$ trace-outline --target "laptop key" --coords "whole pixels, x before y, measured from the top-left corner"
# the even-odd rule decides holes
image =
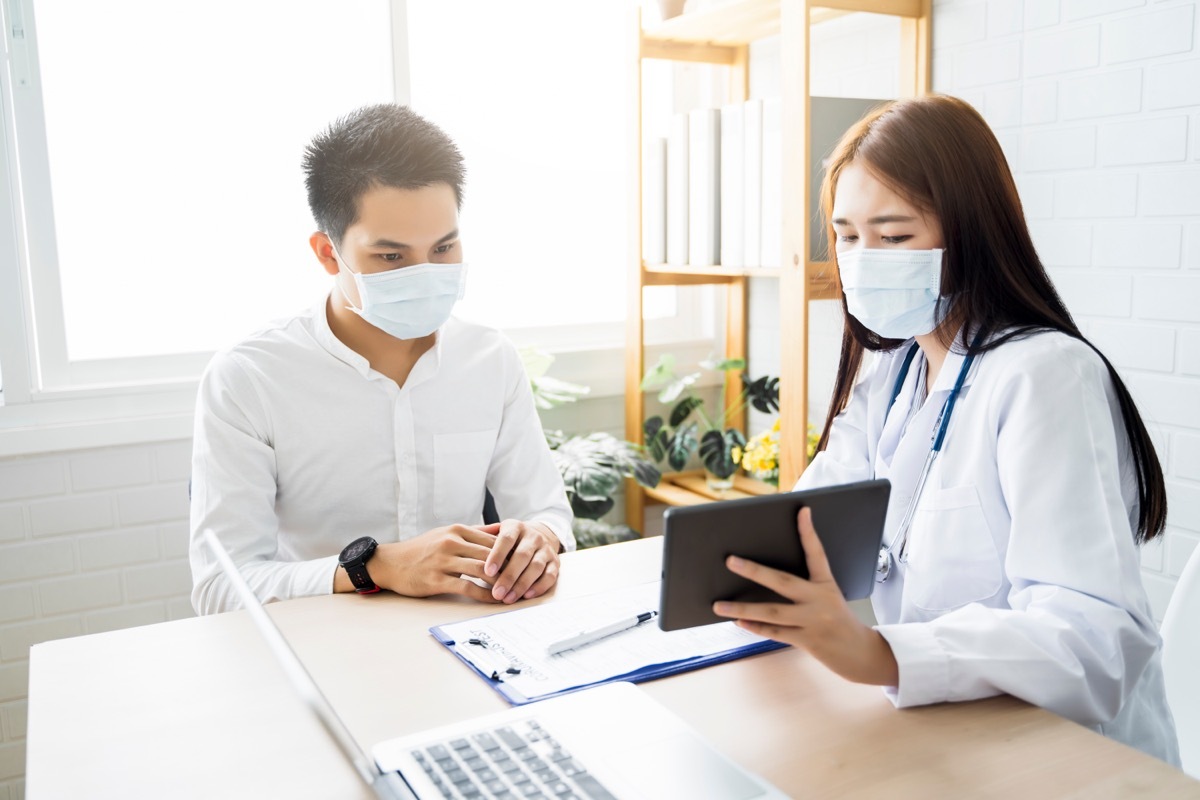
[[[521,792],[523,797],[528,798],[543,796],[541,792],[541,788],[531,782],[518,787]]]
[[[556,796],[561,797],[572,793],[573,789],[566,783],[561,781],[550,783],[549,788],[554,792]]]
[[[487,733],[481,733],[473,737],[476,743],[486,751],[491,751],[501,749],[500,745],[493,736]]]
[[[512,750],[517,750],[527,748],[527,744],[523,738],[515,733],[511,728],[505,727],[496,730],[496,734],[503,743]]]
[[[439,760],[445,758],[449,758],[451,755],[448,749],[441,745],[432,745],[428,750],[429,755],[436,760]]]
[[[535,775],[539,781],[547,785],[551,784],[557,781],[558,777],[554,772],[547,770],[535,771]]]
[[[573,779],[584,792],[587,797],[591,800],[617,800],[601,783],[588,773],[583,772],[573,776]]]

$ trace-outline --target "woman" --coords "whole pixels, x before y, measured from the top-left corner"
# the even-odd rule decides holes
[[[1159,638],[1141,581],[1136,545],[1162,533],[1167,497],[1155,449],[1129,393],[1110,363],[1081,335],[1037,257],[1002,150],[981,116],[961,99],[931,96],[892,103],[873,112],[846,133],[831,157],[823,190],[823,207],[835,241],[846,315],[839,371],[819,452],[796,489],[886,477],[893,485],[872,604],[880,624],[871,629],[856,620],[833,581],[807,510],[798,521],[811,572],[809,581],[733,557],[728,568],[788,596],[790,604],[717,603],[714,610],[750,631],[806,648],[826,665],[850,680],[881,685],[898,707],[1012,694],[1172,763],[1180,763],[1174,728],[1164,695]],[[877,354],[861,371],[864,349]]]

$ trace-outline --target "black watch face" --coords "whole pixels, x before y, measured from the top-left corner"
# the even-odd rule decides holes
[[[343,553],[342,561],[347,563],[359,560],[367,551],[372,543],[369,538],[363,538],[355,541],[348,545]]]

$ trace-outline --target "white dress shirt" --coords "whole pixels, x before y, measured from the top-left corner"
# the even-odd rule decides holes
[[[876,585],[871,601],[882,633],[899,664],[899,686],[885,690],[898,707],[968,700],[1009,693],[1176,765],[1180,764],[1173,721],[1165,699],[1159,637],[1142,583],[1134,534],[1139,510],[1135,469],[1113,385],[1101,359],[1083,343],[1059,333],[1040,333],[977,356],[954,408],[946,439],[919,500],[909,536],[907,563],[898,560],[886,582]],[[893,542],[928,452],[936,421],[965,357],[950,352],[925,401],[915,394],[921,374],[919,353],[889,414],[888,405],[908,344],[866,366],[846,409],[835,419],[827,447],[804,472],[796,489],[881,477],[893,482],[883,542]]]
[[[339,551],[354,539],[368,534],[381,543],[398,542],[448,524],[481,524],[485,487],[492,492],[500,517],[547,524],[568,551],[574,549],[570,510],[561,478],[551,458],[522,363],[513,345],[495,330],[452,318],[438,331],[436,344],[419,358],[402,387],[370,367],[366,359],[335,338],[329,326],[323,300],[305,313],[277,322],[213,358],[202,377],[196,407],[192,476],[190,557],[194,583],[191,601],[200,614],[238,607],[238,602],[200,537],[205,530],[214,530],[263,602],[332,592]]]

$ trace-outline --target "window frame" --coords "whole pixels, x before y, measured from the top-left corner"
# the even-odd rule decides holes
[[[67,356],[66,333],[50,182],[49,157],[40,83],[36,79],[38,52],[32,9],[33,0],[5,0],[0,6],[4,25],[3,62],[0,66],[0,388],[0,457],[80,448],[190,438],[198,379],[214,352],[71,361]],[[625,322],[523,328],[505,331],[517,344],[532,344],[557,356],[561,370],[593,386],[593,397],[621,394],[624,388],[611,380],[611,362],[625,347]],[[712,314],[705,313],[709,300],[676,289],[676,316],[645,321],[648,341],[661,343],[646,350],[711,349],[716,342]],[[397,102],[408,102],[410,77],[406,0],[387,0],[391,16],[394,96]]]

